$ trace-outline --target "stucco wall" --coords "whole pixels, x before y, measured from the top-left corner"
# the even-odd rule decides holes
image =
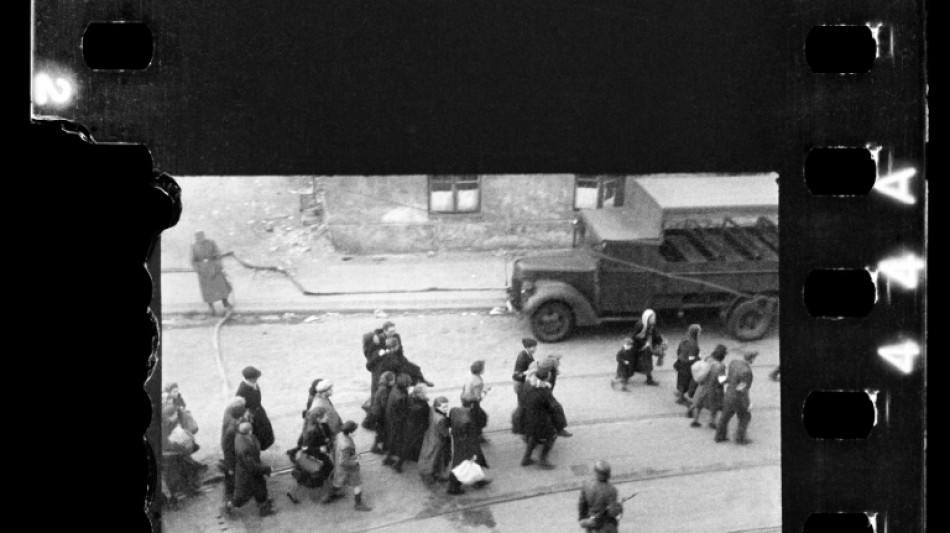
[[[320,177],[318,182],[325,192],[329,236],[337,250],[353,253],[393,253],[459,249],[490,250],[506,248],[557,247],[570,245],[573,215],[572,209],[574,176],[566,174],[553,175],[483,175],[481,179],[481,204],[479,213],[453,215],[428,213],[428,179],[427,175]]]

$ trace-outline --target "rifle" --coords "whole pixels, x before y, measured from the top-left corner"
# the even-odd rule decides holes
[[[580,521],[580,527],[587,529],[598,529],[603,526],[602,522],[607,512],[613,506],[611,506],[596,514]],[[636,496],[638,493],[636,492],[621,499],[616,505],[620,505]],[[618,515],[622,514],[622,506],[621,511]]]

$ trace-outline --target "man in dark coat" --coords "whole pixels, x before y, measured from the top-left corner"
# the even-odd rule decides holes
[[[238,433],[235,439],[235,453],[236,461],[234,497],[225,504],[226,511],[230,514],[234,508],[243,506],[252,498],[257,502],[260,516],[266,516],[274,513],[272,506],[272,501],[268,497],[266,478],[271,472],[271,467],[263,464],[260,459],[261,449],[256,437],[252,434],[252,424],[243,421],[238,428]]]
[[[377,390],[380,376],[384,370],[382,368],[383,357],[380,357],[380,352],[386,350],[386,345],[383,328],[379,328],[363,336],[363,351],[366,362],[366,368],[371,374],[371,385],[370,392],[372,404],[372,396]]]
[[[252,366],[242,369],[242,375],[244,379],[240,384],[235,395],[245,399],[249,418],[252,424],[255,437],[257,438],[262,450],[266,450],[274,443],[275,439],[271,422],[262,404],[262,398],[258,380],[261,375],[261,371]]]
[[[370,413],[376,424],[376,433],[373,446],[371,452],[377,454],[385,454],[388,450],[388,442],[386,416],[386,412],[390,393],[395,384],[395,374],[389,371],[381,373],[379,384],[377,390],[374,394]]]
[[[622,511],[618,498],[617,490],[609,481],[611,471],[610,466],[606,461],[599,460],[594,464],[595,479],[586,481],[581,491],[578,508],[580,525],[588,532],[607,533],[617,533],[618,518]]]
[[[538,445],[542,446],[541,456],[538,465],[542,468],[551,469],[555,466],[548,462],[547,458],[560,431],[566,427],[563,413],[554,397],[549,383],[550,373],[547,367],[540,367],[535,376],[538,381],[537,386],[529,386],[524,389],[524,404],[523,429],[527,444],[521,466],[528,466],[535,463],[532,457],[533,451]]]
[[[728,365],[723,404],[723,412],[720,418],[715,439],[716,443],[727,440],[728,426],[733,415],[738,417],[738,425],[735,440],[736,444],[748,444],[752,441],[746,437],[747,428],[751,420],[749,391],[753,380],[751,364],[757,356],[759,352],[748,352],[744,354],[743,360],[734,360]]]
[[[677,389],[675,394],[677,399],[677,403],[688,406],[692,397],[695,392],[697,385],[692,376],[691,365],[700,359],[700,350],[698,340],[701,330],[701,326],[697,324],[693,324],[689,326],[686,337],[680,343],[677,350],[677,359],[673,366],[677,373]]]
[[[232,290],[230,283],[223,269],[221,261],[221,254],[215,241],[206,238],[203,231],[196,231],[195,240],[190,251],[190,261],[198,276],[202,299],[208,304],[212,315],[216,314],[214,302],[221,301],[227,311],[233,307],[228,300]]]
[[[232,499],[234,493],[236,460],[235,449],[235,439],[238,432],[238,426],[246,413],[246,401],[241,397],[235,397],[227,407],[223,419],[222,430],[220,443],[223,455],[223,460],[220,467],[224,476],[224,504]]]
[[[479,441],[479,432],[477,424],[473,417],[469,408],[461,407],[454,407],[449,412],[450,431],[452,447],[452,465],[453,469],[466,460],[473,460],[483,468],[489,468]],[[464,493],[460,481],[450,472],[449,479],[448,494],[458,495]],[[491,480],[485,479],[473,485],[477,488],[488,484]]]
[[[449,421],[447,416],[448,412],[448,399],[443,396],[435,399],[432,406],[429,424],[424,437],[418,463],[418,470],[425,483],[429,483],[447,479],[449,466],[451,462],[451,442]]]
[[[523,338],[522,343],[524,348],[517,356],[512,377],[514,384],[514,389],[519,407],[521,404],[521,392],[524,387],[527,372],[529,368],[534,361],[534,354],[537,349],[537,341],[532,338]]]
[[[411,378],[405,374],[399,374],[396,379],[396,383],[389,393],[385,415],[387,446],[388,453],[382,464],[389,466],[394,465],[399,458],[396,454],[403,452],[403,441],[406,437],[406,427],[409,411],[408,389],[411,385]]]
[[[398,473],[402,472],[405,461],[418,461],[430,419],[431,411],[426,394],[425,386],[420,384],[415,386],[409,394],[408,414],[404,431],[404,437],[401,441],[401,449],[396,454],[399,458],[393,469]]]
[[[403,344],[399,335],[396,331],[395,323],[387,322],[383,324],[383,330],[384,336],[387,342],[385,353],[380,354],[380,357],[386,358],[387,362],[383,363],[383,370],[390,370],[397,374],[404,373],[409,375],[412,380],[412,385],[423,383],[430,388],[435,385],[425,378],[420,367],[407,359],[404,353]]]

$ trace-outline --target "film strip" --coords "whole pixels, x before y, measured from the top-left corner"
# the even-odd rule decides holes
[[[788,531],[921,531],[926,515],[923,483],[925,478],[926,228],[927,191],[925,177],[926,114],[924,64],[924,10],[921,2],[797,2],[789,26],[791,102],[797,137],[790,140],[780,181],[781,267],[782,445],[783,530]],[[99,21],[83,27],[81,54],[85,65],[107,77],[119,72],[146,71],[160,37],[133,10],[113,17],[101,12]],[[109,159],[125,169],[137,165],[143,181],[160,194],[149,211],[156,213],[153,229],[172,226],[181,209],[173,179],[133,162],[137,148],[115,146]],[[96,90],[57,66],[35,65],[31,88],[34,103],[53,114],[85,90]],[[155,316],[149,312],[145,330],[151,342],[145,357],[154,362],[160,348]],[[159,492],[155,480],[162,458],[151,457],[150,500]],[[149,381],[148,394],[159,396],[160,368],[155,368],[157,379]],[[147,253],[150,271],[159,272],[159,254]],[[161,316],[158,299],[150,305]]]
[[[789,153],[780,188],[782,298],[781,323],[783,438],[783,522],[787,531],[916,531],[923,530],[925,381],[923,360],[925,340],[925,229],[926,187],[924,177],[925,103],[922,6],[915,3],[857,2],[801,2],[796,27],[804,55],[795,49],[798,70],[796,113],[799,153]]]

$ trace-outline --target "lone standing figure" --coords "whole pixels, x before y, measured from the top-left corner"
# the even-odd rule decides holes
[[[196,231],[195,236],[195,241],[192,245],[190,259],[193,269],[197,272],[202,298],[208,304],[212,315],[216,314],[214,302],[221,301],[226,310],[231,310],[232,306],[228,300],[233,289],[223,269],[220,252],[215,241],[206,238],[203,231]]]
[[[718,428],[715,438],[716,443],[727,440],[728,426],[733,415],[737,416],[738,422],[735,439],[736,444],[748,444],[752,442],[745,436],[751,419],[749,391],[753,380],[751,364],[757,356],[759,352],[748,352],[744,354],[743,360],[733,360],[728,367],[725,387],[723,411],[719,421]]]

